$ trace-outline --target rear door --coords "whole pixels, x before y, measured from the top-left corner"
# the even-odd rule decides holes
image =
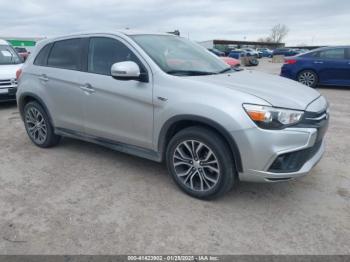
[[[83,39],[79,38],[74,38],[55,42],[54,42],[48,52],[49,52],[45,67],[41,68],[39,77],[39,81],[45,86],[44,92],[45,100],[52,116],[56,127],[67,131],[84,132],[84,124],[82,112],[83,104],[82,106],[84,93],[81,89],[84,81],[83,79],[82,66]]]
[[[338,85],[350,85],[350,68],[349,61],[347,58],[347,50],[344,48],[333,48],[329,49],[320,51],[316,54],[313,62],[316,69],[317,69],[321,84]]]

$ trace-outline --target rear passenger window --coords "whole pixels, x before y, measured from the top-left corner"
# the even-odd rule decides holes
[[[114,63],[126,61],[133,61],[139,65],[142,71],[142,66],[139,60],[131,50],[121,42],[114,39],[102,37],[96,37],[90,39],[89,51],[88,62],[88,72],[99,74],[107,75],[111,75],[111,67]]]
[[[341,48],[336,48],[338,49],[332,49],[321,51],[319,53],[319,57],[323,59],[333,59],[338,60],[345,59],[345,49]]]
[[[72,70],[81,70],[81,62],[82,58],[81,54],[82,50],[81,43],[81,39],[70,39],[68,40],[64,40],[55,42],[51,50],[48,60],[48,66],[53,67]]]
[[[42,48],[37,56],[34,61],[34,65],[45,66],[47,65],[47,61],[50,50],[51,50],[52,44],[48,44]]]

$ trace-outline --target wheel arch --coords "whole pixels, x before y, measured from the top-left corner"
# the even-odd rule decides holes
[[[320,84],[321,79],[320,78],[319,72],[315,69],[311,67],[306,67],[304,68],[299,70],[296,75],[296,80],[299,81],[299,76],[302,72],[307,71],[313,72],[316,76],[316,83],[314,87]]]
[[[165,157],[166,148],[170,140],[176,133],[185,128],[193,126],[202,126],[210,129],[214,131],[219,134],[228,145],[232,155],[235,165],[236,170],[239,172],[243,171],[242,161],[239,149],[234,139],[227,130],[218,123],[210,119],[204,117],[193,115],[179,115],[171,118],[165,122],[161,129],[158,141],[158,149],[160,153],[161,161],[163,161]]]
[[[49,118],[49,120],[51,123],[51,124],[53,123],[51,115],[46,105],[42,99],[38,96],[36,94],[29,92],[28,92],[21,94],[21,95],[18,99],[18,106],[20,115],[23,121],[24,119],[24,108],[26,104],[32,101],[36,101],[37,102],[43,107]]]
[[[319,80],[319,75],[318,71],[313,68],[309,67],[304,67],[306,68],[303,68],[297,71],[296,75],[298,79],[299,74],[304,71],[311,71],[315,73]]]

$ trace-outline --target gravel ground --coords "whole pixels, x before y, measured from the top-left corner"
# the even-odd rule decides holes
[[[308,176],[290,182],[274,184],[261,184],[241,183],[239,187],[220,199],[209,202],[193,199],[181,192],[170,179],[164,166],[153,162],[112,151],[99,146],[65,138],[58,147],[46,150],[35,147],[28,139],[16,108],[15,104],[0,104],[0,254],[170,254],[209,254],[350,254],[350,88],[320,88],[319,91],[331,101],[331,123],[326,139],[327,143],[324,157]],[[278,74],[280,65],[263,60],[260,66],[254,69]]]

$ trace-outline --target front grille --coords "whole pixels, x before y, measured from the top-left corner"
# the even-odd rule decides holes
[[[322,140],[328,128],[330,115],[328,109],[318,113],[310,112],[305,112],[302,120],[301,121],[296,127],[305,128],[316,128],[317,130],[317,139],[315,140],[319,141]]]
[[[318,113],[310,112],[305,112],[302,120],[300,123],[300,124],[309,126],[310,127],[316,127],[320,126],[323,122],[328,120],[329,116],[329,114],[328,110],[324,110],[324,111]]]
[[[270,172],[277,173],[283,173],[296,172],[300,170],[304,164],[314,156],[319,150],[322,144],[322,140],[321,140],[317,142],[316,143],[313,147],[302,150],[284,154],[278,156],[271,166],[270,167],[268,171]]]
[[[268,171],[276,173],[283,173],[296,172],[300,170],[304,164],[312,158],[319,150],[322,144],[324,136],[328,128],[329,120],[329,113],[328,108],[318,113],[305,111],[303,118],[295,127],[306,128],[317,128],[317,136],[316,141],[313,147],[308,148],[301,150],[284,154],[278,156],[270,167]]]
[[[0,89],[3,88],[12,88],[17,87],[17,81],[14,79],[7,79],[3,80],[0,80]]]

